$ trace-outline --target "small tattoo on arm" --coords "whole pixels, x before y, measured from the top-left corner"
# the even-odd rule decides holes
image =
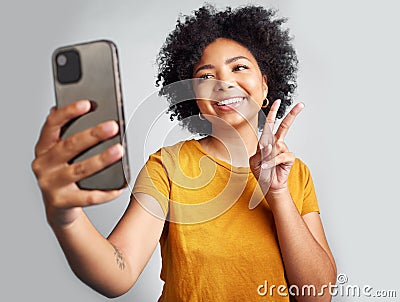
[[[111,243],[114,249],[114,254],[116,258],[117,266],[118,264],[119,269],[124,270],[125,268],[125,264],[122,253],[119,250],[115,245]]]

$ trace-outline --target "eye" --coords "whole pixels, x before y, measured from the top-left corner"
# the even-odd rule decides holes
[[[237,64],[239,65],[235,65],[233,68],[233,71],[240,71],[245,70],[250,68],[246,65],[242,64]]]
[[[198,77],[200,80],[204,80],[212,78],[214,76],[210,73],[205,73],[207,74],[203,74]]]

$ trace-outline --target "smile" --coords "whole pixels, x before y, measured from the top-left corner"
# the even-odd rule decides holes
[[[235,98],[231,98],[227,99],[217,102],[216,106],[225,106],[238,103],[242,102],[245,98],[246,97],[233,97]]]

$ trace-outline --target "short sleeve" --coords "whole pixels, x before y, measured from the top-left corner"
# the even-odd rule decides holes
[[[169,198],[170,192],[170,184],[166,167],[165,166],[165,162],[163,162],[162,154],[166,154],[160,149],[159,151],[151,155],[148,160],[139,173],[135,182],[132,192],[132,194],[139,193],[144,193],[149,195],[156,199],[160,205],[165,215],[167,215],[168,211]]]
[[[309,168],[302,162],[301,161],[301,166],[303,177],[303,183],[304,187],[303,192],[303,204],[301,214],[302,216],[308,213],[313,212],[320,212],[318,204],[318,202],[312,178]]]

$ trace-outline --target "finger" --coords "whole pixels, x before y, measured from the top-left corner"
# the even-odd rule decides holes
[[[281,99],[277,99],[272,105],[266,119],[261,136],[259,141],[262,146],[266,146],[268,143],[272,143],[271,138],[272,137],[273,137],[272,133],[273,131],[277,113],[281,103]]]
[[[46,152],[58,142],[60,138],[60,133],[61,127],[67,123],[71,120],[80,116],[86,113],[90,110],[91,106],[89,101],[85,100],[83,101],[79,101],[71,104],[59,109],[52,109],[46,120],[46,121],[42,128],[38,142],[35,148],[35,155],[38,156]]]
[[[112,146],[102,153],[80,162],[77,162],[71,165],[66,165],[62,168],[56,169],[45,174],[41,173],[40,167],[34,170],[38,178],[39,185],[42,191],[57,191],[57,188],[68,188],[72,193],[71,184],[77,190],[76,182],[77,182],[103,169],[112,164],[121,158],[123,154],[123,149],[120,143]],[[57,197],[57,201],[61,198]]]
[[[123,155],[123,149],[120,143],[112,146],[103,152],[85,160],[71,164],[64,169],[60,170],[58,177],[58,185],[63,185],[79,181],[83,179],[100,171],[120,159]]]
[[[267,144],[267,146],[260,146],[260,144],[257,144],[257,148],[256,152],[251,158],[252,161],[255,162],[260,163],[262,159],[272,155],[273,153],[273,148],[272,144]]]
[[[293,107],[283,120],[280,125],[275,135],[276,140],[283,140],[285,137],[289,129],[293,123],[297,115],[301,112],[304,107],[304,103],[298,103]]]
[[[100,190],[80,190],[74,193],[73,200],[71,197],[71,188],[66,186],[62,193],[60,191],[56,204],[53,205],[58,208],[64,208],[83,207],[100,204],[109,201],[118,197],[123,191],[123,189],[117,190],[104,191]]]
[[[276,118],[278,111],[280,107],[281,101],[280,99],[277,99],[272,105],[266,119],[266,121],[271,130],[272,131],[273,131]]]
[[[275,157],[277,155],[282,153],[289,152],[289,150],[286,144],[283,140],[278,140],[280,141],[276,141],[276,142],[273,149],[271,153],[271,157]]]
[[[118,124],[114,121],[109,121],[100,124],[96,126],[85,130],[72,136],[67,138],[56,145],[53,149],[48,152],[48,162],[55,162],[59,163],[66,162],[70,160],[82,152],[95,145],[101,142],[114,136],[118,133]]]
[[[259,163],[263,164],[268,162],[272,160],[278,155],[289,151],[286,145],[283,141],[279,141],[273,146],[269,144],[268,147],[260,150]]]
[[[74,183],[103,169],[112,164],[121,158],[123,154],[123,149],[120,143],[112,146],[103,152],[85,160],[69,165],[66,164],[61,167],[56,167],[51,170],[46,167],[44,168],[40,162],[40,158],[35,160],[32,164],[32,167],[38,179],[41,189],[47,191],[53,188],[64,187]],[[43,173],[44,170],[48,173]]]
[[[260,150],[261,156],[261,162],[270,160],[275,152],[272,150],[274,149],[272,145],[273,144],[268,144],[268,145]]]
[[[273,158],[268,161],[264,162],[262,162],[262,166],[261,164],[262,169],[270,169],[276,166],[278,166],[282,164],[287,165],[291,165],[294,163],[295,157],[294,153],[288,152],[284,153],[282,153]]]
[[[81,196],[80,201],[81,206],[87,206],[100,204],[109,201],[118,197],[123,191],[123,189],[119,189],[121,190],[104,191],[98,190],[85,190],[81,192]]]

